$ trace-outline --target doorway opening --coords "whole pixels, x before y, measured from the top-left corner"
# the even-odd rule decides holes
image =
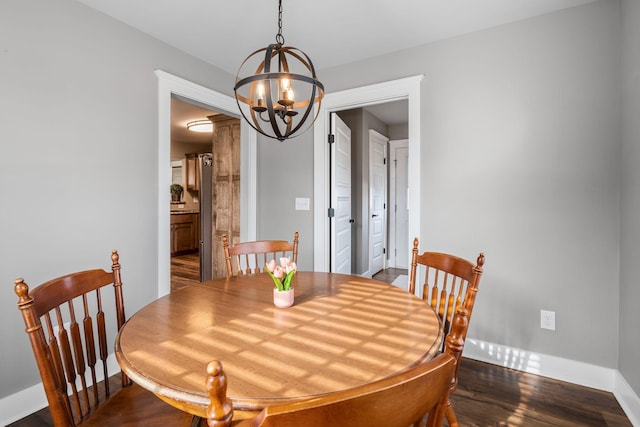
[[[403,79],[327,94],[321,107],[314,133],[314,197],[315,201],[314,218],[314,269],[318,271],[333,271],[331,244],[331,232],[334,219],[330,217],[332,186],[329,179],[329,169],[332,159],[332,154],[326,136],[330,134],[331,114],[339,111],[370,106],[398,100],[408,100],[408,150],[407,173],[411,182],[408,192],[408,236],[420,236],[420,106],[420,83],[422,75]],[[411,245],[408,240],[403,248],[396,249],[410,253]],[[368,271],[369,275],[375,273]]]
[[[331,230],[331,271],[340,273],[360,275],[370,277],[389,267],[407,269],[408,265],[404,242],[408,240],[407,181],[408,140],[404,139],[404,151],[398,149],[396,141],[390,141],[389,135],[395,138],[406,138],[408,133],[408,103],[406,99],[331,113],[331,132],[333,136],[330,179],[331,199],[336,228]]]
[[[221,268],[224,264],[219,235],[226,234],[233,238],[232,233],[240,229],[237,216],[238,209],[228,209],[238,205],[238,194],[224,190],[240,178],[238,156],[232,156],[233,152],[239,152],[239,120],[188,99],[174,95],[171,100],[171,154],[172,188],[180,185],[181,193],[172,195],[170,219],[171,292],[191,284],[221,277]],[[188,130],[186,125],[196,121],[207,123],[211,126],[199,132]],[[217,221],[215,227],[213,221],[224,217],[225,221]],[[229,229],[221,229],[220,225],[230,225]],[[226,182],[219,182],[221,174]],[[228,169],[233,169],[233,173],[228,173]],[[214,195],[214,185],[218,189]]]
[[[167,190],[171,184],[171,99],[175,96],[190,100],[197,104],[238,119],[236,100],[231,97],[183,79],[160,70],[155,70],[158,81],[158,186],[157,190],[158,208],[157,234],[158,238],[158,271],[157,276],[159,297],[168,294],[171,288],[170,241],[170,194]],[[240,130],[240,240],[255,240],[256,232],[256,194],[257,134],[249,125],[241,121]]]
[[[331,233],[331,271],[346,274],[356,274],[369,277],[386,268],[391,262],[387,260],[392,253],[387,237],[396,224],[389,221],[388,212],[394,209],[396,203],[388,198],[389,178],[388,135],[395,134],[407,135],[408,117],[407,100],[401,100],[366,107],[339,111],[331,114],[331,134],[333,138],[331,145],[331,164],[330,173],[331,205],[333,209],[333,219],[330,225]]]

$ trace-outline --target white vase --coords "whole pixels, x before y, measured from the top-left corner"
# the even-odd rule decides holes
[[[286,308],[292,306],[294,302],[294,289],[290,288],[289,290],[283,291],[279,291],[276,287],[273,290],[273,300],[276,307],[282,308]]]

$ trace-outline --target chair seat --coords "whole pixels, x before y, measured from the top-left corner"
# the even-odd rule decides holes
[[[113,395],[105,402],[86,420],[81,424],[82,426],[121,427],[146,426],[159,426],[186,427],[191,426],[193,416],[177,409],[162,401],[152,393],[135,384],[124,388]]]

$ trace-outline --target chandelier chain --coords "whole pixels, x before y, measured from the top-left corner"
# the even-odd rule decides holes
[[[283,35],[282,34],[282,10],[283,12],[282,5],[282,0],[279,0],[278,22],[278,32],[276,36],[276,42],[281,45],[284,45],[285,40]]]

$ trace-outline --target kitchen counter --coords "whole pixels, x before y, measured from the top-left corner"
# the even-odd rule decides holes
[[[190,214],[198,214],[199,212],[198,210],[190,209],[180,209],[178,210],[172,210],[170,211],[171,215]]]

